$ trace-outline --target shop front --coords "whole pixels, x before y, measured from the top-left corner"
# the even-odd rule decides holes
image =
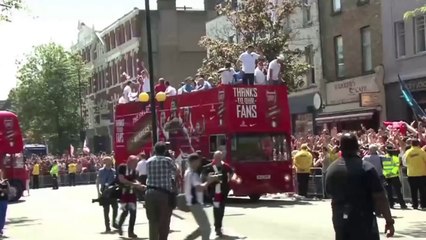
[[[326,84],[326,105],[322,112],[317,115],[316,124],[322,128],[331,129],[335,127],[339,130],[355,130],[360,129],[362,125],[368,128],[378,129],[382,120],[385,120],[381,112],[384,101],[383,90],[383,86],[379,87],[380,80],[377,80],[375,74],[371,74],[341,81],[331,82]]]
[[[387,114],[389,121],[403,121],[410,122],[416,119],[413,112],[403,98],[400,88],[400,84],[398,83],[390,83],[385,86],[386,92]],[[406,85],[411,92],[414,98],[420,106],[420,107],[426,111],[426,77],[404,81]]]
[[[308,93],[301,95],[289,95],[289,101],[290,109],[292,120],[292,124],[293,134],[296,136],[303,136],[309,133],[314,132],[314,119],[315,113],[313,109],[314,101],[314,96],[319,93],[315,92]]]

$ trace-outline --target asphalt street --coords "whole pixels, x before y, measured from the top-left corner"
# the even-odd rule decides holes
[[[92,204],[91,199],[97,194],[93,185],[87,186],[63,187],[56,191],[49,189],[31,190],[31,197],[25,197],[20,202],[9,205],[5,235],[12,240],[72,240],[76,239],[105,240],[127,239],[115,234],[101,234],[104,229],[102,213],[102,208],[96,204]],[[227,208],[224,221],[224,232],[226,236],[221,239],[233,239],[278,240],[282,239],[295,240],[309,239],[326,240],[333,239],[334,234],[331,223],[330,203],[326,201],[297,201],[279,196],[262,198],[258,203],[252,203],[245,199],[232,199]],[[396,218],[397,239],[426,239],[426,212],[414,210],[394,210],[393,214]],[[195,223],[190,214],[176,210],[173,215],[171,227],[172,231],[168,237],[172,240],[181,240],[196,227]],[[148,225],[142,204],[138,209],[136,232],[141,239],[148,239]],[[378,220],[382,231],[384,224],[383,219]],[[208,207],[211,222],[212,220],[212,209]]]

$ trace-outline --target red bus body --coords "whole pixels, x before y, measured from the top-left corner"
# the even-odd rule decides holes
[[[294,192],[292,169],[292,163],[290,151],[291,121],[287,95],[287,88],[283,86],[221,86],[213,89],[170,97],[162,104],[158,104],[157,108],[158,134],[160,140],[171,142],[171,148],[180,159],[199,149],[203,156],[210,158],[217,149],[225,152],[225,161],[235,169],[236,173],[242,180],[241,184],[232,184],[233,194],[237,196],[249,196],[257,198],[264,194],[271,193]],[[114,146],[115,156],[118,163],[124,162],[129,155],[139,153],[144,150],[147,155],[151,153],[152,144],[151,139],[151,115],[148,104],[136,102],[125,104],[117,105],[115,112],[115,137]]]
[[[26,186],[26,182],[29,177],[24,164],[23,154],[22,154],[24,146],[22,133],[20,127],[18,117],[13,113],[5,111],[0,111],[0,168],[4,170],[5,175],[4,177],[8,179],[11,186],[10,200],[17,201],[21,196]]]

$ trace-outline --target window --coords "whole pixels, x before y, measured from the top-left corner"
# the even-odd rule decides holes
[[[211,135],[209,141],[209,146],[210,152],[214,152],[219,150],[223,152],[226,152],[226,136],[224,135]]]
[[[342,36],[338,36],[334,38],[335,51],[335,55],[336,69],[337,77],[340,78],[344,77],[345,75],[344,53],[343,50],[343,40]]]
[[[289,145],[286,136],[283,134],[244,134],[242,135],[237,135],[232,138],[231,156],[233,161],[242,162],[254,162],[277,161],[284,161],[289,160],[290,155],[289,152]]]
[[[414,25],[415,45],[415,53],[423,52],[426,51],[426,42],[425,23],[426,17],[425,15],[423,16],[419,16],[414,18]]]
[[[309,0],[302,0],[302,4],[303,18],[303,26],[308,26],[312,24],[311,13],[311,7],[309,3]]]
[[[313,47],[314,46],[310,45],[306,47],[305,48],[305,55],[306,63],[309,65],[309,69],[307,73],[307,83],[308,85],[313,84],[315,84],[315,77],[314,58],[314,52]]]
[[[405,24],[402,20],[401,22],[396,22],[395,25],[395,44],[396,56],[397,58],[402,57],[406,55],[405,42]]]
[[[363,72],[368,72],[373,70],[372,56],[371,39],[371,34],[370,27],[363,27],[365,28],[361,28],[361,32],[362,52],[362,66]]]
[[[333,12],[336,13],[341,11],[341,6],[342,8],[341,4],[341,0],[332,0],[333,2],[332,1],[333,8]]]

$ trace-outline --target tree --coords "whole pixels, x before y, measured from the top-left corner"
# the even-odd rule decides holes
[[[85,79],[87,79],[88,73],[80,56],[67,51],[62,47],[53,43],[48,44],[35,47],[33,52],[27,55],[23,62],[19,63],[19,69],[17,74],[18,80],[18,86],[11,92],[9,96],[12,101],[12,110],[18,114],[25,135],[33,140],[38,142],[47,140],[51,148],[55,152],[59,153],[68,148],[69,144],[76,144],[80,141],[79,132],[81,129],[79,112],[79,94],[86,85]]]
[[[421,14],[426,14],[426,5],[423,6],[418,8],[417,8],[411,11],[406,12],[404,15],[404,19],[408,19]]]
[[[0,22],[4,21],[9,22],[11,21],[11,15],[14,10],[19,10],[24,8],[24,5],[23,0],[0,0]]]
[[[205,36],[198,43],[208,51],[207,57],[204,59],[199,71],[210,76],[217,76],[217,71],[228,61],[237,66],[238,58],[247,46],[252,45],[260,49],[268,61],[275,59],[280,54],[284,54],[285,58],[282,70],[283,76],[283,80],[287,85],[291,91],[297,88],[296,84],[299,78],[305,74],[309,67],[301,58],[303,51],[296,49],[289,49],[289,43],[295,35],[292,31],[284,27],[289,21],[290,17],[300,5],[300,1],[292,0],[283,0],[276,5],[266,0],[245,0],[237,10],[234,9],[230,0],[227,0],[225,3],[217,6],[217,11],[220,16],[225,16],[234,28],[239,39],[238,43],[234,43],[223,39],[213,38]]]

